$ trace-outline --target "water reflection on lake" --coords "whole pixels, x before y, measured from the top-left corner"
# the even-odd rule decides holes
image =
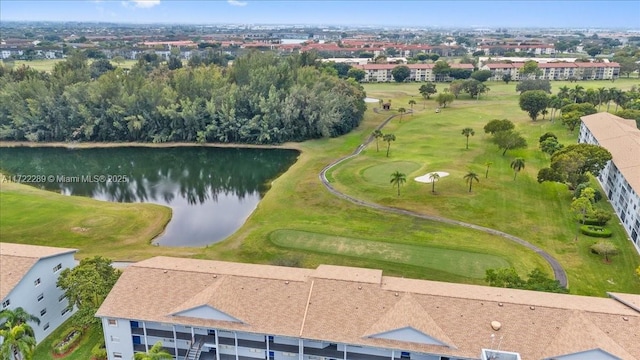
[[[254,149],[190,147],[161,148],[129,147],[80,149],[11,147],[0,150],[0,171],[9,175],[37,175],[36,182],[30,184],[35,186],[69,195],[85,196],[107,201],[122,202],[147,202],[170,206],[173,212],[172,218],[163,234],[153,242],[167,246],[202,246],[223,240],[237,230],[252,212],[268,188],[268,184],[295,162],[299,152],[293,150],[273,149]],[[46,176],[46,181],[42,181],[42,176]]]

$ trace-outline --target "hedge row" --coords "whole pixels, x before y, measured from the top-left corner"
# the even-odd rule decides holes
[[[600,226],[588,225],[584,225],[580,227],[580,232],[585,235],[593,237],[606,238],[610,237],[612,236],[612,232],[608,229]]]

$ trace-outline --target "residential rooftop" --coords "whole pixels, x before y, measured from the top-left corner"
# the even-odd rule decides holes
[[[314,269],[305,269],[165,257],[156,257],[132,265],[126,269],[95,316],[175,324],[300,338],[458,357],[478,358],[482,348],[490,348],[494,337],[501,338],[500,350],[516,352],[524,359],[543,359],[595,349],[600,349],[623,359],[640,359],[640,312],[635,304],[640,304],[640,295],[626,294],[612,294],[613,298],[600,298],[428,281],[384,276],[380,270],[324,265]],[[430,344],[390,339],[379,335],[410,327],[435,340]],[[189,317],[190,310],[205,306],[229,316],[227,320]],[[492,321],[501,323],[497,331],[492,326]]]
[[[62,248],[19,244],[11,243],[0,243],[0,299],[4,299],[9,294],[36,262],[40,259],[67,253],[73,253],[77,251],[76,249]]]

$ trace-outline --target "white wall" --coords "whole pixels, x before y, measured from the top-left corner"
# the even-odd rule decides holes
[[[109,360],[132,359],[134,355],[132,337],[130,323],[128,320],[120,319],[115,319],[117,324],[109,324],[109,318],[101,318],[108,358]],[[119,359],[116,354],[122,354]]]

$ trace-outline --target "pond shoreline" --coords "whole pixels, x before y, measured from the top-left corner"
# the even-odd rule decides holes
[[[79,142],[75,143],[71,142],[40,142],[18,141],[0,141],[0,148],[23,147],[31,147],[35,148],[44,147],[57,147],[73,149],[77,148],[81,149],[90,148],[106,148],[129,147],[155,148],[190,147],[238,148],[274,149],[288,149],[301,151],[300,144],[291,142],[278,145],[265,145],[253,144],[231,143],[194,143],[178,142],[156,143],[132,142]]]

